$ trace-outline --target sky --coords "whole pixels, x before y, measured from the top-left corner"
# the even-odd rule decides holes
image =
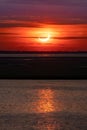
[[[43,0],[0,0],[0,51],[6,50],[11,51],[11,50],[38,51],[44,51],[42,50],[51,51],[86,51],[87,49],[87,44],[86,46],[87,40],[87,0]],[[47,44],[46,45],[46,41],[44,45],[39,43],[47,39],[48,38]],[[62,38],[62,39],[59,38],[63,37]]]
[[[70,23],[77,23],[75,22],[82,23],[86,23],[87,21],[87,1],[85,0],[54,0],[23,0],[0,0],[0,14],[1,20],[6,19],[10,20],[8,19],[25,20],[35,20],[35,19],[39,21],[40,20],[46,18],[44,17],[48,18],[48,20],[52,19],[54,22],[65,23],[63,22]]]

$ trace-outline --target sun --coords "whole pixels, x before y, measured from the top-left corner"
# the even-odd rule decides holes
[[[52,36],[52,32],[48,30],[43,29],[45,30],[39,30],[38,35],[38,42],[41,43],[45,44],[50,43]]]
[[[52,36],[48,33],[42,33],[40,37],[39,36],[39,41],[43,43],[45,43],[49,41],[51,37]]]
[[[36,30],[35,35],[35,40],[38,44],[38,45],[42,46],[40,45],[45,46],[51,46],[49,45],[54,43],[54,41],[53,43],[55,35],[55,30],[54,29],[49,27],[50,28],[45,27],[43,28],[38,28],[38,30]]]

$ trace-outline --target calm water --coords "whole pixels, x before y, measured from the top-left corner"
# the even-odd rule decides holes
[[[87,81],[85,80],[0,80],[0,130],[86,130],[87,128]]]

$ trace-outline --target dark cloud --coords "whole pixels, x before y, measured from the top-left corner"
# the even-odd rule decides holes
[[[36,27],[40,27],[39,22],[38,24],[36,23],[30,23],[32,22],[26,23],[24,20],[24,23],[21,23],[21,21],[19,22],[15,21],[17,22],[14,21],[12,24],[9,19],[8,23],[4,23],[0,22],[0,28],[4,28],[8,27],[6,28],[11,27],[27,27],[31,28]]]
[[[58,23],[75,23],[87,23],[87,0],[0,0],[0,19],[5,19],[4,16],[7,16],[7,19],[12,19],[21,20],[28,20],[33,22],[36,21],[42,22],[45,21],[49,21],[49,19],[54,19],[52,20],[56,22],[59,21]],[[76,20],[76,18],[79,19],[81,20]],[[10,26],[12,25],[7,25]],[[59,19],[60,17],[60,21]],[[3,24],[2,26],[4,26]],[[13,26],[15,26],[14,24]],[[31,17],[33,18],[30,18]],[[75,20],[72,20],[73,19]]]
[[[3,2],[15,3],[20,4],[50,4],[63,5],[76,5],[83,6],[87,6],[87,0],[0,0]]]

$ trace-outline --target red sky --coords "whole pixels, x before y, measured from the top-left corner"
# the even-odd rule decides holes
[[[43,0],[45,1],[37,0],[32,0],[34,1],[28,0],[1,0],[0,3],[0,51],[87,51],[87,5],[87,1],[85,0],[65,0],[58,0]],[[47,42],[43,43],[39,40],[42,36],[43,37],[47,38],[49,35],[50,37]]]

